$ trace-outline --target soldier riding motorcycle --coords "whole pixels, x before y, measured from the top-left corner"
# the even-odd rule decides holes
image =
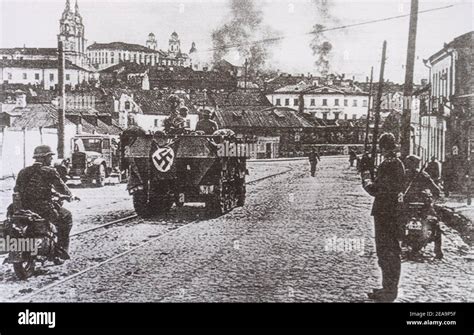
[[[417,253],[429,243],[434,242],[434,246],[435,258],[442,259],[443,255],[442,248],[442,233],[440,227],[438,218],[434,209],[434,197],[439,197],[440,193],[440,189],[427,173],[423,169],[419,170],[420,158],[414,155],[409,155],[405,161],[406,173],[408,185],[404,194],[402,222],[402,243],[410,248],[411,254]]]
[[[11,251],[5,262],[13,264],[15,272],[20,279],[26,279],[33,275],[36,261],[52,260],[58,266],[65,260],[70,258],[68,254],[69,240],[69,234],[72,227],[72,214],[61,205],[64,200],[71,201],[80,199],[73,196],[57,172],[51,165],[53,153],[49,146],[41,145],[34,149],[34,164],[21,170],[18,176],[14,190],[13,202],[9,207],[7,213],[7,220],[5,224],[5,233],[7,237],[25,241],[24,244],[29,246],[28,250]]]

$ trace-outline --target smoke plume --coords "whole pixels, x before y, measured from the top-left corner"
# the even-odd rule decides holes
[[[250,71],[255,71],[264,67],[270,55],[269,45],[276,43],[274,42],[255,42],[273,36],[277,33],[271,28],[263,23],[263,13],[260,7],[257,7],[256,1],[248,0],[232,0],[230,8],[231,18],[229,22],[224,24],[219,28],[213,31],[212,36],[214,51],[214,63],[220,60],[232,50],[237,50],[241,59],[247,59],[248,67]]]
[[[315,57],[315,65],[318,72],[323,76],[327,75],[330,69],[330,62],[331,52],[333,48],[332,44],[329,41],[324,31],[327,27],[328,24],[334,24],[338,23],[338,19],[331,14],[331,6],[328,0],[313,0],[313,3],[316,9],[317,18],[319,23],[315,24],[313,27],[312,33],[313,37],[310,43],[310,46]]]

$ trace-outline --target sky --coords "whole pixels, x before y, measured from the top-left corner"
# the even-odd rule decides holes
[[[231,20],[228,0],[78,0],[88,44],[120,41],[144,45],[149,33],[153,31],[158,41],[158,48],[167,50],[168,40],[174,30],[180,35],[182,51],[188,52],[194,40],[202,58],[212,58],[212,45],[211,32]],[[370,74],[370,67],[374,66],[374,79],[378,78],[383,40],[387,40],[387,59],[384,78],[396,82],[403,82],[405,73],[404,65],[406,60],[409,18],[404,18],[328,32],[325,37],[333,46],[330,58],[330,71],[363,80]],[[313,0],[261,0],[256,2],[263,12],[264,23],[285,38],[270,47],[271,57],[267,63],[274,69],[295,74],[310,72],[316,74],[315,59],[309,46],[311,37],[308,33],[316,23],[320,23],[320,17]],[[65,6],[65,0],[0,0],[0,47],[56,47],[59,29],[59,19]],[[453,7],[427,13],[420,13],[418,19],[415,71],[415,83],[428,76],[428,71],[422,61],[442,48],[444,44],[465,33],[474,30],[474,0],[419,0],[419,11],[452,5]],[[326,23],[326,27],[335,27],[410,13],[410,0],[327,0],[333,21]],[[232,63],[239,65],[243,62],[234,51],[226,57]],[[71,6],[74,7],[75,0],[71,0]]]

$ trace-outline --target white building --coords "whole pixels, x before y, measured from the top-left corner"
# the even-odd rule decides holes
[[[34,85],[39,85],[46,90],[54,90],[56,85],[58,84],[58,62],[51,60],[0,60],[0,83]],[[65,78],[65,85],[69,85],[73,89],[84,82],[89,82],[93,75],[90,71],[73,64],[70,61],[66,61]]]
[[[356,87],[347,85],[347,87],[323,86],[313,85],[309,86],[303,81],[295,85],[286,86],[276,90],[272,93],[266,95],[270,102],[275,106],[283,106],[301,110],[314,116],[323,119],[359,119],[367,116],[368,104],[368,94]]]
[[[175,31],[170,38],[168,47],[168,51],[159,50],[157,41],[154,34],[150,33],[146,42],[146,46],[121,42],[103,43],[94,43],[87,48],[87,54],[93,66],[99,70],[104,69],[122,62],[131,62],[139,64],[155,66],[155,65],[168,66],[190,66],[189,56],[181,51],[180,40],[178,35]]]

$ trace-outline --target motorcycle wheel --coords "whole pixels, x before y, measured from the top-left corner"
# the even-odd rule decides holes
[[[34,276],[33,275],[35,271],[35,261],[33,257],[29,256],[27,261],[23,262],[15,263],[13,265],[14,271],[17,276],[20,280],[25,280],[32,276]]]

